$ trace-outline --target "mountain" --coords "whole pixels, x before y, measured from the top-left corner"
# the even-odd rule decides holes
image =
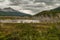
[[[46,16],[50,16],[48,17],[54,16],[58,16],[59,13],[60,15],[60,7],[57,7],[57,8],[49,10],[47,10],[40,12],[33,16],[43,16],[41,15]]]
[[[49,11],[55,11],[57,14],[57,12],[60,13],[60,7],[58,7]]]
[[[9,7],[7,8],[5,8],[1,9],[0,7],[0,16],[31,16],[31,15],[24,13],[20,12]]]

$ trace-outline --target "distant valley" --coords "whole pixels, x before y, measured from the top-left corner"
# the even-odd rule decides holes
[[[51,10],[47,10],[37,13],[36,15],[29,15],[30,14],[23,13],[16,10],[15,10],[9,7],[9,8],[0,9],[0,20],[10,20],[12,22],[14,21],[15,22],[15,21],[18,22],[18,20],[22,20],[24,22],[24,20],[28,20],[26,22],[32,21],[33,22],[34,21],[35,22],[35,20],[38,20],[36,22],[39,21],[38,23],[41,23],[42,22],[44,23],[47,22],[47,23],[56,23],[56,22],[60,22],[60,7]],[[17,19],[19,19],[17,20]],[[21,21],[20,21],[21,22]],[[9,22],[8,23],[9,23]]]

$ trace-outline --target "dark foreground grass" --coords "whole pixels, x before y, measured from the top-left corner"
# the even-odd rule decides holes
[[[51,24],[52,23],[48,24],[40,24],[42,23],[38,24],[31,24],[33,23],[28,24],[14,23],[0,23],[0,40],[60,40],[60,28],[59,30],[60,26],[60,23],[54,24],[55,23]]]

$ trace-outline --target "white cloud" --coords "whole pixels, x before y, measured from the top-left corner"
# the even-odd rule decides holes
[[[35,15],[31,13],[33,13],[33,11],[29,10],[20,10],[20,12],[26,13],[31,15]]]
[[[29,14],[33,15],[41,11],[48,10],[55,8],[59,6],[60,6],[60,0],[4,0],[6,1],[1,2],[3,1],[0,1],[0,7],[3,7],[1,8],[6,7],[10,7],[16,10]],[[11,6],[11,4],[12,4],[12,5]]]

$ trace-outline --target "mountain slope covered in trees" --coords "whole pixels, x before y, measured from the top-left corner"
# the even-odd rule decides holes
[[[35,16],[43,16],[41,15],[46,16],[50,16],[48,17],[54,16],[58,16],[60,13],[60,7],[50,10],[43,11],[36,14]]]

